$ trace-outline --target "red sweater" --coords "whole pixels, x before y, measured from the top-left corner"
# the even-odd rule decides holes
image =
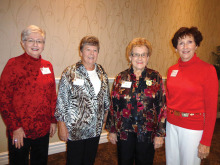
[[[215,124],[217,111],[218,89],[218,81],[216,72],[215,68],[211,65],[199,59],[195,54],[191,60],[187,62],[183,62],[179,58],[178,64],[171,66],[168,71],[167,82],[167,95],[166,93],[167,101],[167,105],[168,109],[173,109],[177,111],[183,112],[194,113],[203,113],[206,115],[196,115],[187,117],[177,116],[172,114],[168,111],[167,118],[168,122],[175,125],[185,128],[195,130],[204,130],[200,143],[207,146],[210,146]],[[176,75],[173,70],[179,70]]]
[[[49,133],[51,123],[56,123],[54,115],[56,103],[56,95],[55,80],[53,70],[51,63],[42,59],[43,58],[36,59],[24,53],[23,55],[10,59],[6,65],[2,73],[0,81],[0,111],[3,119],[10,134],[12,135],[12,132],[20,127],[23,128],[27,138],[35,139],[43,136]],[[49,69],[51,73],[45,74],[41,71],[44,66],[44,72]]]

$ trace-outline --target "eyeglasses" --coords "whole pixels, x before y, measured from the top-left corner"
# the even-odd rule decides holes
[[[44,41],[43,40],[39,40],[38,40],[29,39],[24,41],[27,41],[28,44],[35,44],[35,43],[39,45],[45,44],[44,43]]]
[[[138,54],[140,53],[131,53],[132,57],[140,57],[141,56],[143,58],[148,57],[150,56],[146,53]]]

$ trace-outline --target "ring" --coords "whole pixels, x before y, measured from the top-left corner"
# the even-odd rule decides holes
[[[17,142],[17,139],[13,140],[16,142]]]

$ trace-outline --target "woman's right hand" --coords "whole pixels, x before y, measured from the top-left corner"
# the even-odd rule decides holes
[[[68,141],[68,137],[69,135],[68,130],[64,122],[58,121],[58,135],[60,139],[61,140],[67,142]]]
[[[13,131],[13,133],[12,144],[16,146],[14,147],[20,149],[24,144],[23,138],[27,138],[26,137],[25,133],[22,127],[18,128],[17,130]]]
[[[109,139],[112,144],[116,144],[117,140],[117,136],[116,133],[109,133]]]

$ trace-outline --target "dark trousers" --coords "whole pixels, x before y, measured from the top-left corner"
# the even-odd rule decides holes
[[[135,163],[137,165],[151,165],[153,164],[154,154],[155,152],[153,143],[143,142],[138,142],[137,139],[137,134],[135,133],[128,133],[128,137],[127,140],[120,140],[119,136],[118,139],[117,145],[118,157],[118,164],[121,165],[133,165],[135,161]]]
[[[14,145],[12,145],[12,140],[10,136],[8,138],[9,159],[9,164],[12,165],[28,165],[29,163],[29,152],[30,154],[30,164],[33,165],[45,165],[47,164],[48,154],[49,135],[49,134],[48,134],[44,136],[33,140],[34,139],[24,138],[24,146],[19,149],[14,147],[16,146]]]
[[[96,137],[83,140],[72,141],[68,140],[67,145],[67,165],[92,165],[94,164],[97,151],[99,142],[100,136]]]

